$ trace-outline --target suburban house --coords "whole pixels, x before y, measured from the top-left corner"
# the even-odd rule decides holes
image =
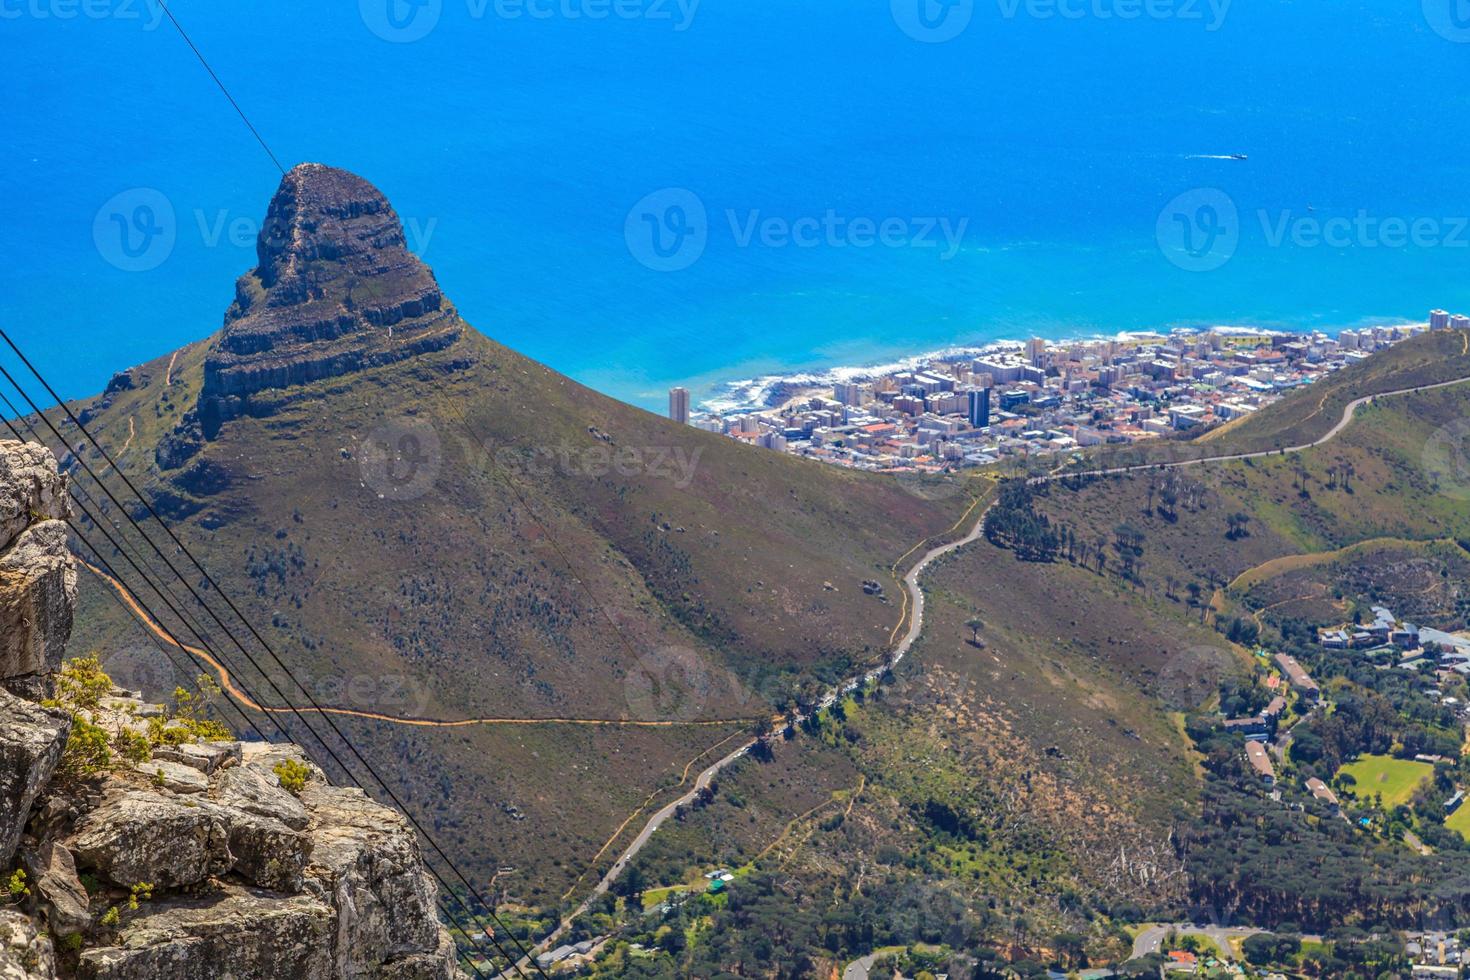
[[[1315,702],[1320,698],[1320,688],[1296,659],[1286,654],[1277,654],[1274,661],[1295,690],[1308,701]]]
[[[1278,695],[1272,699],[1268,706],[1255,716],[1227,719],[1221,722],[1221,727],[1228,733],[1241,735],[1247,739],[1268,741],[1273,737],[1279,721],[1287,706],[1286,698]]]
[[[1306,786],[1315,798],[1329,807],[1334,815],[1340,813],[1340,802],[1334,792],[1321,779],[1313,778],[1307,781]]]
[[[1241,735],[1247,739],[1254,740],[1268,740],[1271,733],[1271,727],[1263,715],[1243,718],[1229,719],[1222,722],[1222,728],[1228,733]]]
[[[1276,778],[1274,768],[1266,749],[1259,741],[1249,741],[1246,746],[1247,758],[1251,766],[1263,782],[1268,788],[1274,786]]]

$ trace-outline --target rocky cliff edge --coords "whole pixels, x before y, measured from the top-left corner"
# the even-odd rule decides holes
[[[54,458],[43,447],[0,441],[0,914],[0,980],[162,980],[225,977],[241,980],[380,978],[384,980],[459,980],[454,947],[436,915],[436,887],[425,869],[415,834],[404,818],[355,789],[335,787],[295,747],[236,741],[195,711],[144,702],[140,694],[111,687],[95,661],[62,662],[76,599],[76,570],[66,546],[68,496]]]

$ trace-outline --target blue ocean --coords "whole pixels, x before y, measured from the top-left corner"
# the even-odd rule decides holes
[[[734,378],[873,362],[1004,337],[1081,335],[1212,324],[1324,329],[1424,319],[1431,306],[1470,310],[1470,24],[1460,0],[608,0],[175,0],[169,7],[283,165],[315,160],[355,170],[385,190],[465,319],[493,337],[609,394],[657,410],[674,383],[709,395]],[[154,0],[0,0],[0,76],[4,83],[0,169],[0,320],[69,397],[97,392],[114,372],[217,330],[239,274],[254,264],[253,233],[281,174]]]

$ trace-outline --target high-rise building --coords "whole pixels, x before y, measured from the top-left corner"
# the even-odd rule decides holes
[[[1045,363],[1046,342],[1043,338],[1032,338],[1026,342],[1026,357],[1033,366],[1043,367]]]
[[[1470,316],[1462,314],[1454,314],[1449,319],[1448,326],[1452,329],[1460,330],[1465,329],[1470,329]]]
[[[1441,310],[1432,310],[1429,316],[1429,324],[1431,329],[1436,330],[1445,329],[1449,327],[1450,323],[1450,315],[1447,311]]]
[[[868,390],[868,386],[860,383],[852,382],[839,382],[834,385],[834,399],[844,405],[856,407],[862,405]]]
[[[690,415],[690,393],[685,387],[675,387],[669,390],[669,418],[681,424],[688,424]]]
[[[973,427],[984,428],[990,426],[990,404],[991,388],[981,388],[968,391],[968,421]]]

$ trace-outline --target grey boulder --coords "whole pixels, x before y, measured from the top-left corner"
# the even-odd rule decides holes
[[[235,980],[323,980],[341,975],[332,973],[333,911],[310,896],[282,896],[237,886],[225,886],[220,894],[204,898],[173,898],[147,904],[143,915],[128,921],[110,945],[85,950],[78,971],[82,980],[197,980],[208,977]]]
[[[25,916],[12,910],[0,910],[0,980],[56,980],[54,949],[49,938],[39,932],[34,924]]]
[[[160,889],[192,886],[228,870],[233,863],[229,845],[229,827],[224,813],[213,805],[184,799],[171,799],[141,790],[129,790],[109,800],[85,817],[70,845],[81,867],[95,869],[113,882],[126,888],[144,882]]]
[[[67,848],[56,842],[47,842],[26,853],[24,862],[33,893],[44,911],[52,934],[63,936],[84,932],[93,922],[89,909],[89,896],[79,879],[73,857]]]
[[[15,697],[0,689],[0,866],[8,866],[13,858],[36,798],[50,780],[61,758],[71,726],[70,719],[64,714]]]

